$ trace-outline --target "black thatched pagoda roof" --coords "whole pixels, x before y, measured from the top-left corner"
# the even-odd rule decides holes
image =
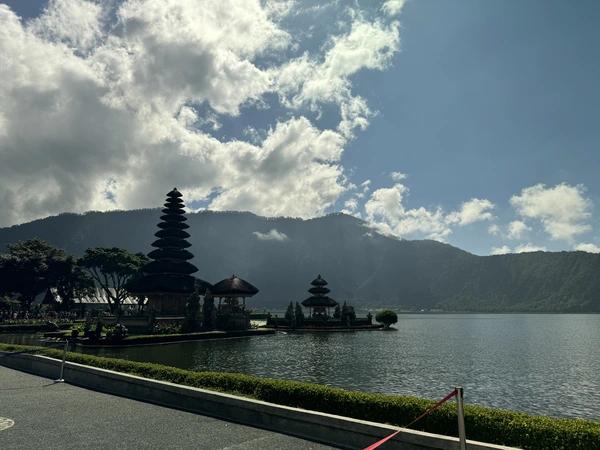
[[[316,286],[325,286],[328,284],[326,280],[322,278],[320,274],[319,274],[316,279],[314,279],[311,283],[311,285]]]
[[[309,294],[310,293],[316,295],[325,295],[329,293],[330,291],[327,287],[321,286],[315,286],[308,289]]]
[[[316,308],[334,307],[339,304],[333,299],[327,296],[330,291],[326,286],[328,284],[326,280],[322,278],[320,274],[311,283],[312,287],[307,291],[313,295],[301,302],[304,307]]]
[[[217,283],[211,288],[211,292],[214,296],[221,297],[251,297],[260,291],[257,288],[248,282],[234,275],[229,278],[227,278]]]
[[[194,256],[187,250],[191,245],[186,239],[190,237],[189,233],[182,231],[190,227],[184,223],[186,219],[182,195],[176,188],[168,193],[160,223],[157,225],[159,229],[155,235],[158,239],[151,244],[155,249],[147,255],[153,260],[142,268],[143,276],[132,284],[131,291],[138,293],[190,293],[194,291],[197,285],[196,280],[191,274],[197,272],[197,268],[189,262]]]
[[[327,296],[311,296],[301,302],[303,306],[312,308],[317,307],[334,307],[339,303],[333,299]]]

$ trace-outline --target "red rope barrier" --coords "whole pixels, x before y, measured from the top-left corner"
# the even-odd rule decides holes
[[[458,391],[455,389],[447,395],[442,399],[429,408],[423,413],[403,428],[408,428],[427,415],[436,410],[440,407],[446,402],[457,395]],[[373,450],[377,448],[401,432],[403,430],[397,430],[397,431],[364,449],[365,450]]]

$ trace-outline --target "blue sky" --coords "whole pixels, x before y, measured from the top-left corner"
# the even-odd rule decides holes
[[[382,232],[402,238],[435,238],[479,254],[540,249],[600,251],[600,223],[594,206],[600,203],[600,183],[596,174],[600,164],[600,90],[600,3],[593,1],[570,2],[545,0],[483,2],[474,0],[450,2],[426,0],[393,1],[398,11],[385,10],[380,2],[340,2],[319,6],[319,2],[295,2],[275,13],[269,2],[241,11],[253,23],[259,22],[251,15],[270,10],[252,36],[265,34],[249,51],[241,45],[244,37],[223,49],[253,67],[234,83],[211,91],[196,79],[196,68],[220,58],[219,46],[202,34],[185,43],[180,36],[158,35],[159,8],[184,8],[193,25],[194,2],[141,2],[142,8],[127,6],[133,2],[107,2],[93,10],[84,0],[57,0],[51,3],[23,0],[3,2],[20,17],[23,29],[56,51],[59,44],[68,46],[61,52],[81,78],[98,69],[97,95],[88,87],[69,94],[69,100],[85,94],[101,100],[96,108],[78,115],[91,121],[69,129],[72,117],[58,121],[70,139],[56,138],[58,147],[91,148],[80,165],[98,176],[75,181],[63,150],[44,150],[51,169],[29,167],[18,180],[26,180],[29,172],[43,174],[54,195],[41,198],[40,190],[31,193],[30,208],[15,215],[6,225],[58,212],[67,203],[77,210],[146,207],[169,185],[182,185],[192,207],[222,209],[245,209],[264,215],[313,216],[341,210],[365,219]],[[6,142],[0,141],[0,152],[13,155],[29,145],[34,155],[39,142],[48,142],[48,131],[34,139],[15,134],[8,128]],[[107,147],[133,155],[130,167],[93,167],[89,155],[104,152]],[[119,142],[98,144],[82,131],[97,124],[116,132]],[[123,47],[146,56],[156,49],[156,42],[169,44],[149,62],[141,58],[113,64]],[[144,119],[155,139],[144,140],[138,134],[138,118],[149,109],[159,108],[162,115]],[[341,109],[356,104],[359,98],[367,106],[355,114],[350,131],[343,131]],[[111,76],[126,65],[136,68],[128,92],[140,89],[135,98],[122,93],[131,76],[114,81]],[[149,26],[138,36],[122,32],[134,19]],[[40,75],[37,92],[54,88],[57,80]],[[184,129],[157,129],[172,117],[185,123]],[[263,185],[243,174],[244,163],[265,178]],[[278,156],[279,142],[288,143],[294,156]],[[153,177],[155,184],[139,180],[138,166]],[[294,69],[302,84],[286,78],[284,68]],[[134,154],[133,148],[142,144],[157,153]],[[370,51],[354,52],[352,35]],[[216,45],[204,57],[194,45]],[[318,84],[319,77],[332,77],[323,84],[340,85],[332,89]],[[40,118],[52,128],[55,113]],[[22,91],[10,90],[17,102],[25,98]],[[273,80],[269,88],[261,85],[265,73]],[[155,73],[166,74],[160,83],[152,79]],[[113,113],[103,111],[109,96]],[[0,197],[10,199],[14,192],[8,189]],[[111,122],[118,113],[124,116],[116,125]],[[264,151],[260,164],[251,158]],[[233,94],[242,86],[248,86],[248,92]],[[81,31],[98,27],[97,34]]]

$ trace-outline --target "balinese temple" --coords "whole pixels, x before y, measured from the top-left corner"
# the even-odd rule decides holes
[[[249,313],[245,307],[245,302],[246,298],[256,295],[259,291],[255,286],[235,275],[231,276],[213,285],[210,289],[210,295],[215,298],[219,299],[216,319],[218,328],[223,329],[248,329],[250,324]]]
[[[312,287],[307,291],[313,295],[302,302],[302,305],[309,308],[311,311],[310,318],[325,318],[329,317],[329,308],[335,307],[338,303],[327,295],[330,291],[327,287],[327,282],[319,273],[318,277],[311,282]]]
[[[148,309],[160,315],[184,315],[186,302],[195,290],[197,281],[191,274],[197,272],[197,268],[188,261],[194,257],[187,249],[192,245],[186,240],[191,236],[185,230],[190,227],[186,224],[184,205],[181,194],[175,187],[167,196],[162,212],[161,221],[158,225],[159,230],[154,234],[158,239],[151,244],[155,249],[147,255],[153,260],[142,268],[143,275],[141,279],[137,281],[134,291],[137,295],[143,294],[148,297]]]

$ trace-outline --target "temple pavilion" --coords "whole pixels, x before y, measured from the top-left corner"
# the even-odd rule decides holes
[[[238,308],[245,311],[245,298],[253,296],[259,292],[258,288],[257,288],[248,282],[233,274],[232,276],[221,281],[213,285],[210,289],[212,296],[219,299],[219,308],[225,305],[233,309]],[[241,306],[239,300],[239,299],[243,300]]]
[[[135,294],[148,296],[148,309],[163,315],[184,315],[186,302],[195,290],[197,281],[191,274],[197,272],[197,268],[189,262],[193,257],[192,253],[187,250],[191,245],[187,240],[190,236],[185,230],[190,227],[186,224],[184,205],[181,193],[175,188],[168,193],[162,211],[161,222],[157,225],[159,229],[155,234],[158,239],[151,244],[155,249],[147,255],[153,260],[142,268],[143,277],[136,282]]]
[[[326,287],[328,282],[319,275],[311,283],[312,287],[307,291],[313,295],[302,302],[302,305],[309,308],[311,312],[310,315],[311,318],[325,318],[329,317],[329,309],[338,305],[338,302],[326,295],[331,291]]]
[[[219,299],[216,316],[217,327],[230,330],[237,329],[247,329],[250,325],[250,316],[247,310],[245,301],[247,297],[252,297],[260,291],[256,287],[236,275],[231,276],[213,285],[209,291],[211,296]]]

